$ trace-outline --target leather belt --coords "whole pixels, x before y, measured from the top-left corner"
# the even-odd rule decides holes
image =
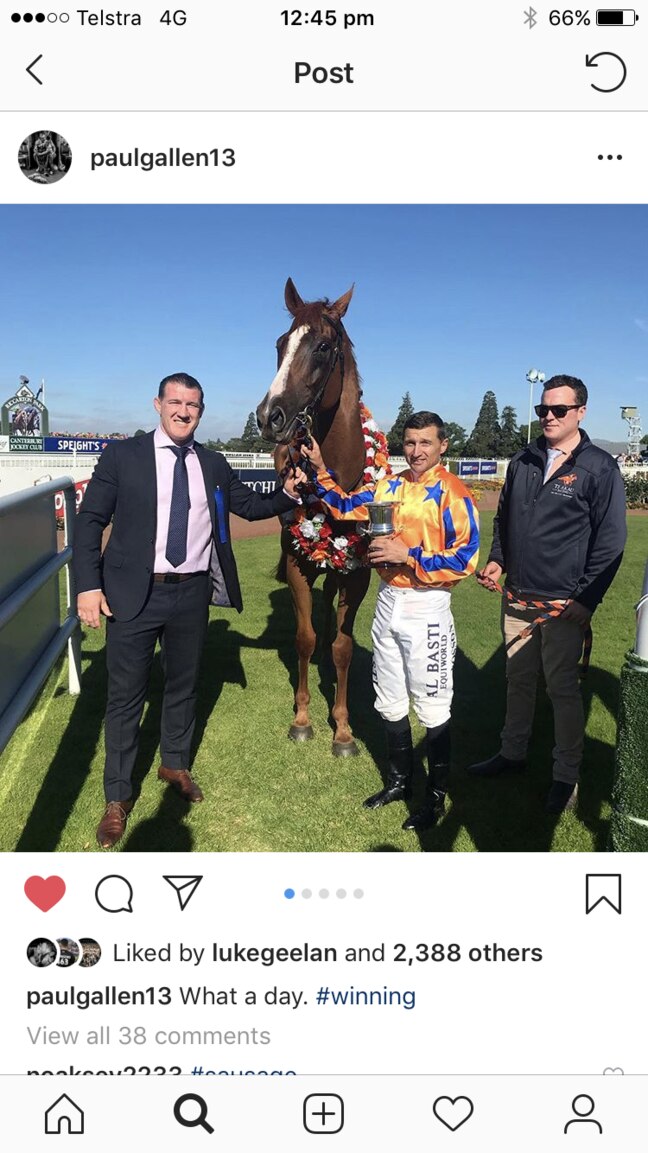
[[[153,573],[153,581],[159,583],[164,583],[175,584],[199,577],[207,575],[206,571],[191,573]]]

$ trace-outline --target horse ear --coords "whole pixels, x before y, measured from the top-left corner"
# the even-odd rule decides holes
[[[349,290],[328,308],[328,311],[339,319],[340,321],[346,313],[354,291],[354,286],[353,284]]]
[[[285,287],[285,291],[284,295],[286,308],[294,317],[298,310],[304,306],[304,302],[297,291],[291,278],[288,278]]]

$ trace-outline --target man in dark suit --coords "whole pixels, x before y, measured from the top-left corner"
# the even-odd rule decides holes
[[[78,594],[78,613],[83,624],[99,628],[102,614],[107,618],[106,646],[108,693],[105,726],[106,760],[104,778],[106,808],[96,835],[101,848],[113,847],[121,838],[133,803],[131,779],[138,748],[139,729],[156,642],[160,640],[164,682],[161,725],[161,764],[157,777],[173,786],[187,802],[201,802],[204,796],[189,772],[195,717],[196,685],[207,627],[209,603],[242,609],[241,592],[229,536],[229,510],[248,520],[266,519],[291,509],[297,497],[294,478],[273,494],[259,495],[244,485],[234,474],[222,454],[207,450],[192,438],[204,411],[203,389],[195,378],[179,372],[162,380],[154,404],[161,421],[155,432],[107,445],[89,483],[77,517],[74,565]],[[111,534],[103,556],[101,550],[103,531],[112,520]]]

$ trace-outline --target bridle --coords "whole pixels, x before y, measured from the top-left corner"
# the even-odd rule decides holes
[[[336,366],[340,364],[340,382],[341,388],[344,380],[344,350],[343,346],[345,331],[340,321],[331,315],[324,313],[322,318],[332,327],[336,335],[331,362],[323,381],[314,397],[293,419],[290,426],[292,439],[295,433],[300,440],[308,441],[313,425],[314,415]]]

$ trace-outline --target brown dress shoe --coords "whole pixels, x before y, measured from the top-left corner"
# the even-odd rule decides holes
[[[190,774],[187,770],[176,770],[161,766],[158,770],[158,779],[164,781],[169,784],[187,801],[193,803],[202,802],[204,798],[202,791],[193,780]]]
[[[129,800],[115,801],[107,803],[105,811],[97,830],[97,840],[101,848],[111,848],[120,840],[125,830],[127,817],[133,806],[133,802]]]

